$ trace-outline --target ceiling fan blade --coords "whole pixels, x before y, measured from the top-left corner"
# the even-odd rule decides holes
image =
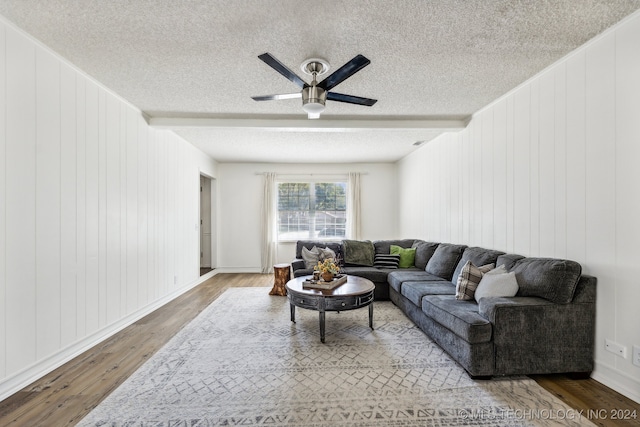
[[[318,84],[318,86],[328,91],[342,82],[369,64],[370,60],[359,54],[350,61],[335,71]]]
[[[332,92],[327,92],[327,100],[329,100],[348,103],[367,106],[372,106],[378,101],[374,99],[360,97],[338,93]]]
[[[287,67],[270,54],[269,53],[265,53],[257,57],[260,59],[279,73],[295,84],[302,88],[304,88],[306,84],[302,79]]]
[[[303,96],[302,95],[299,91],[298,93],[284,94],[269,95],[261,96],[254,96],[251,98],[257,101],[280,100],[287,99],[291,99],[300,98]]]

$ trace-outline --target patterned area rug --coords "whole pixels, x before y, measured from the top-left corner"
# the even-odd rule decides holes
[[[318,312],[296,308],[296,323],[290,322],[287,298],[268,295],[269,288],[233,288],[228,290],[180,332],[82,421],[80,426],[315,426],[518,426],[593,425],[526,377],[474,381],[439,347],[430,340],[390,302],[374,302],[374,331],[368,328],[368,309],[327,313],[326,345],[319,341]]]

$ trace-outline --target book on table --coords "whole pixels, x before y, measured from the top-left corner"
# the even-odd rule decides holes
[[[328,282],[321,279],[319,280],[308,279],[303,282],[303,288],[310,289],[315,289],[328,290],[333,289],[347,282],[347,275],[340,275],[333,278],[333,280]]]

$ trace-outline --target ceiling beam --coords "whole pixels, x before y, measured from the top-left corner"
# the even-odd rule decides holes
[[[208,128],[243,129],[250,129],[270,131],[349,132],[380,130],[432,130],[453,131],[460,130],[466,127],[469,119],[368,119],[320,119],[316,120],[302,119],[262,119],[240,118],[186,118],[152,117],[148,119],[150,127],[162,129]]]

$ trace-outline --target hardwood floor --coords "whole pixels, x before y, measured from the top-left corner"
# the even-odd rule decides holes
[[[210,279],[123,330],[114,336],[84,353],[0,403],[0,426],[71,426],[76,424],[181,329],[229,287],[272,287],[273,275],[251,274],[219,274]],[[597,426],[623,426],[640,425],[640,405],[591,379],[574,381],[562,375],[533,377],[539,384],[577,410],[598,410],[601,419],[590,418]],[[613,413],[623,415],[625,411],[636,411],[636,419],[612,420]]]

